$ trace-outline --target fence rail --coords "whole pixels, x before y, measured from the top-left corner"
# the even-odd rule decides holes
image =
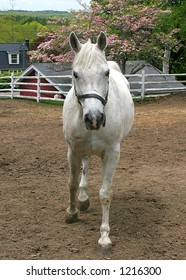
[[[72,75],[58,76],[42,76],[39,74],[36,76],[25,76],[21,77],[14,76],[14,72],[10,75],[12,76],[0,77],[0,97],[9,97],[13,99],[15,97],[36,99],[38,103],[42,99],[48,100],[53,99],[60,101],[64,101],[64,97],[67,95],[68,91],[60,90],[61,85],[63,88],[72,86],[68,83],[66,84],[60,83],[60,78],[72,78]],[[131,91],[133,98],[137,98],[152,97],[166,95],[173,93],[186,92],[186,73],[176,74],[146,74],[144,69],[141,74],[136,74],[124,75],[128,80],[130,84]],[[43,79],[47,80],[47,78],[55,78],[59,79],[59,83],[52,83],[42,82]],[[176,77],[182,77],[177,81]],[[27,97],[25,93],[30,93]],[[55,88],[53,87],[57,87],[56,90],[51,90]],[[28,81],[24,82],[25,78]],[[8,81],[2,81],[3,79]]]

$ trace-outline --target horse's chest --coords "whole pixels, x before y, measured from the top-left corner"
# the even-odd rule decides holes
[[[87,130],[85,133],[79,133],[79,131],[74,131],[74,132],[69,139],[69,141],[68,141],[72,149],[77,152],[83,155],[86,155],[97,154],[97,155],[101,154],[105,147],[101,140],[97,137],[96,138],[93,132]]]

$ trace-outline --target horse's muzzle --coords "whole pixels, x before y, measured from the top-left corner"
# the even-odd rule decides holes
[[[105,114],[99,112],[99,114],[94,114],[88,113],[84,115],[84,120],[86,128],[90,130],[98,130],[101,126],[101,125],[105,126],[106,118]]]

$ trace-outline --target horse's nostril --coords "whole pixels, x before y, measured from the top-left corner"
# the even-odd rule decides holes
[[[84,120],[86,123],[90,123],[91,122],[91,118],[90,114],[85,114],[84,119]]]
[[[84,115],[84,119],[85,125],[87,129],[91,129],[91,125],[92,119],[90,114],[88,113]]]

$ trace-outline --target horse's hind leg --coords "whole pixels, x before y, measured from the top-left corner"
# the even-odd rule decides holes
[[[83,166],[82,169],[81,181],[80,179],[79,189],[78,204],[77,203],[78,208],[80,211],[84,211],[87,210],[90,204],[89,199],[87,192],[88,184],[88,175],[90,162],[90,158],[91,157],[87,156],[82,159]]]
[[[70,197],[70,201],[69,206],[66,211],[65,220],[66,223],[72,223],[77,222],[78,218],[78,210],[76,207],[76,195],[79,184],[79,178],[81,167],[81,158],[80,158],[72,151],[70,147],[68,149],[68,153],[67,155],[69,164],[70,174],[69,181]]]
[[[104,253],[108,253],[111,248],[112,243],[109,237],[110,228],[109,225],[109,212],[112,196],[112,191],[111,189],[113,176],[115,172],[116,166],[119,158],[120,152],[120,148],[121,147],[117,146],[110,151],[105,153],[104,157],[103,158],[103,182],[102,186],[100,190],[100,200],[102,207],[102,223],[100,228],[101,236],[98,242],[99,245],[101,246]]]

